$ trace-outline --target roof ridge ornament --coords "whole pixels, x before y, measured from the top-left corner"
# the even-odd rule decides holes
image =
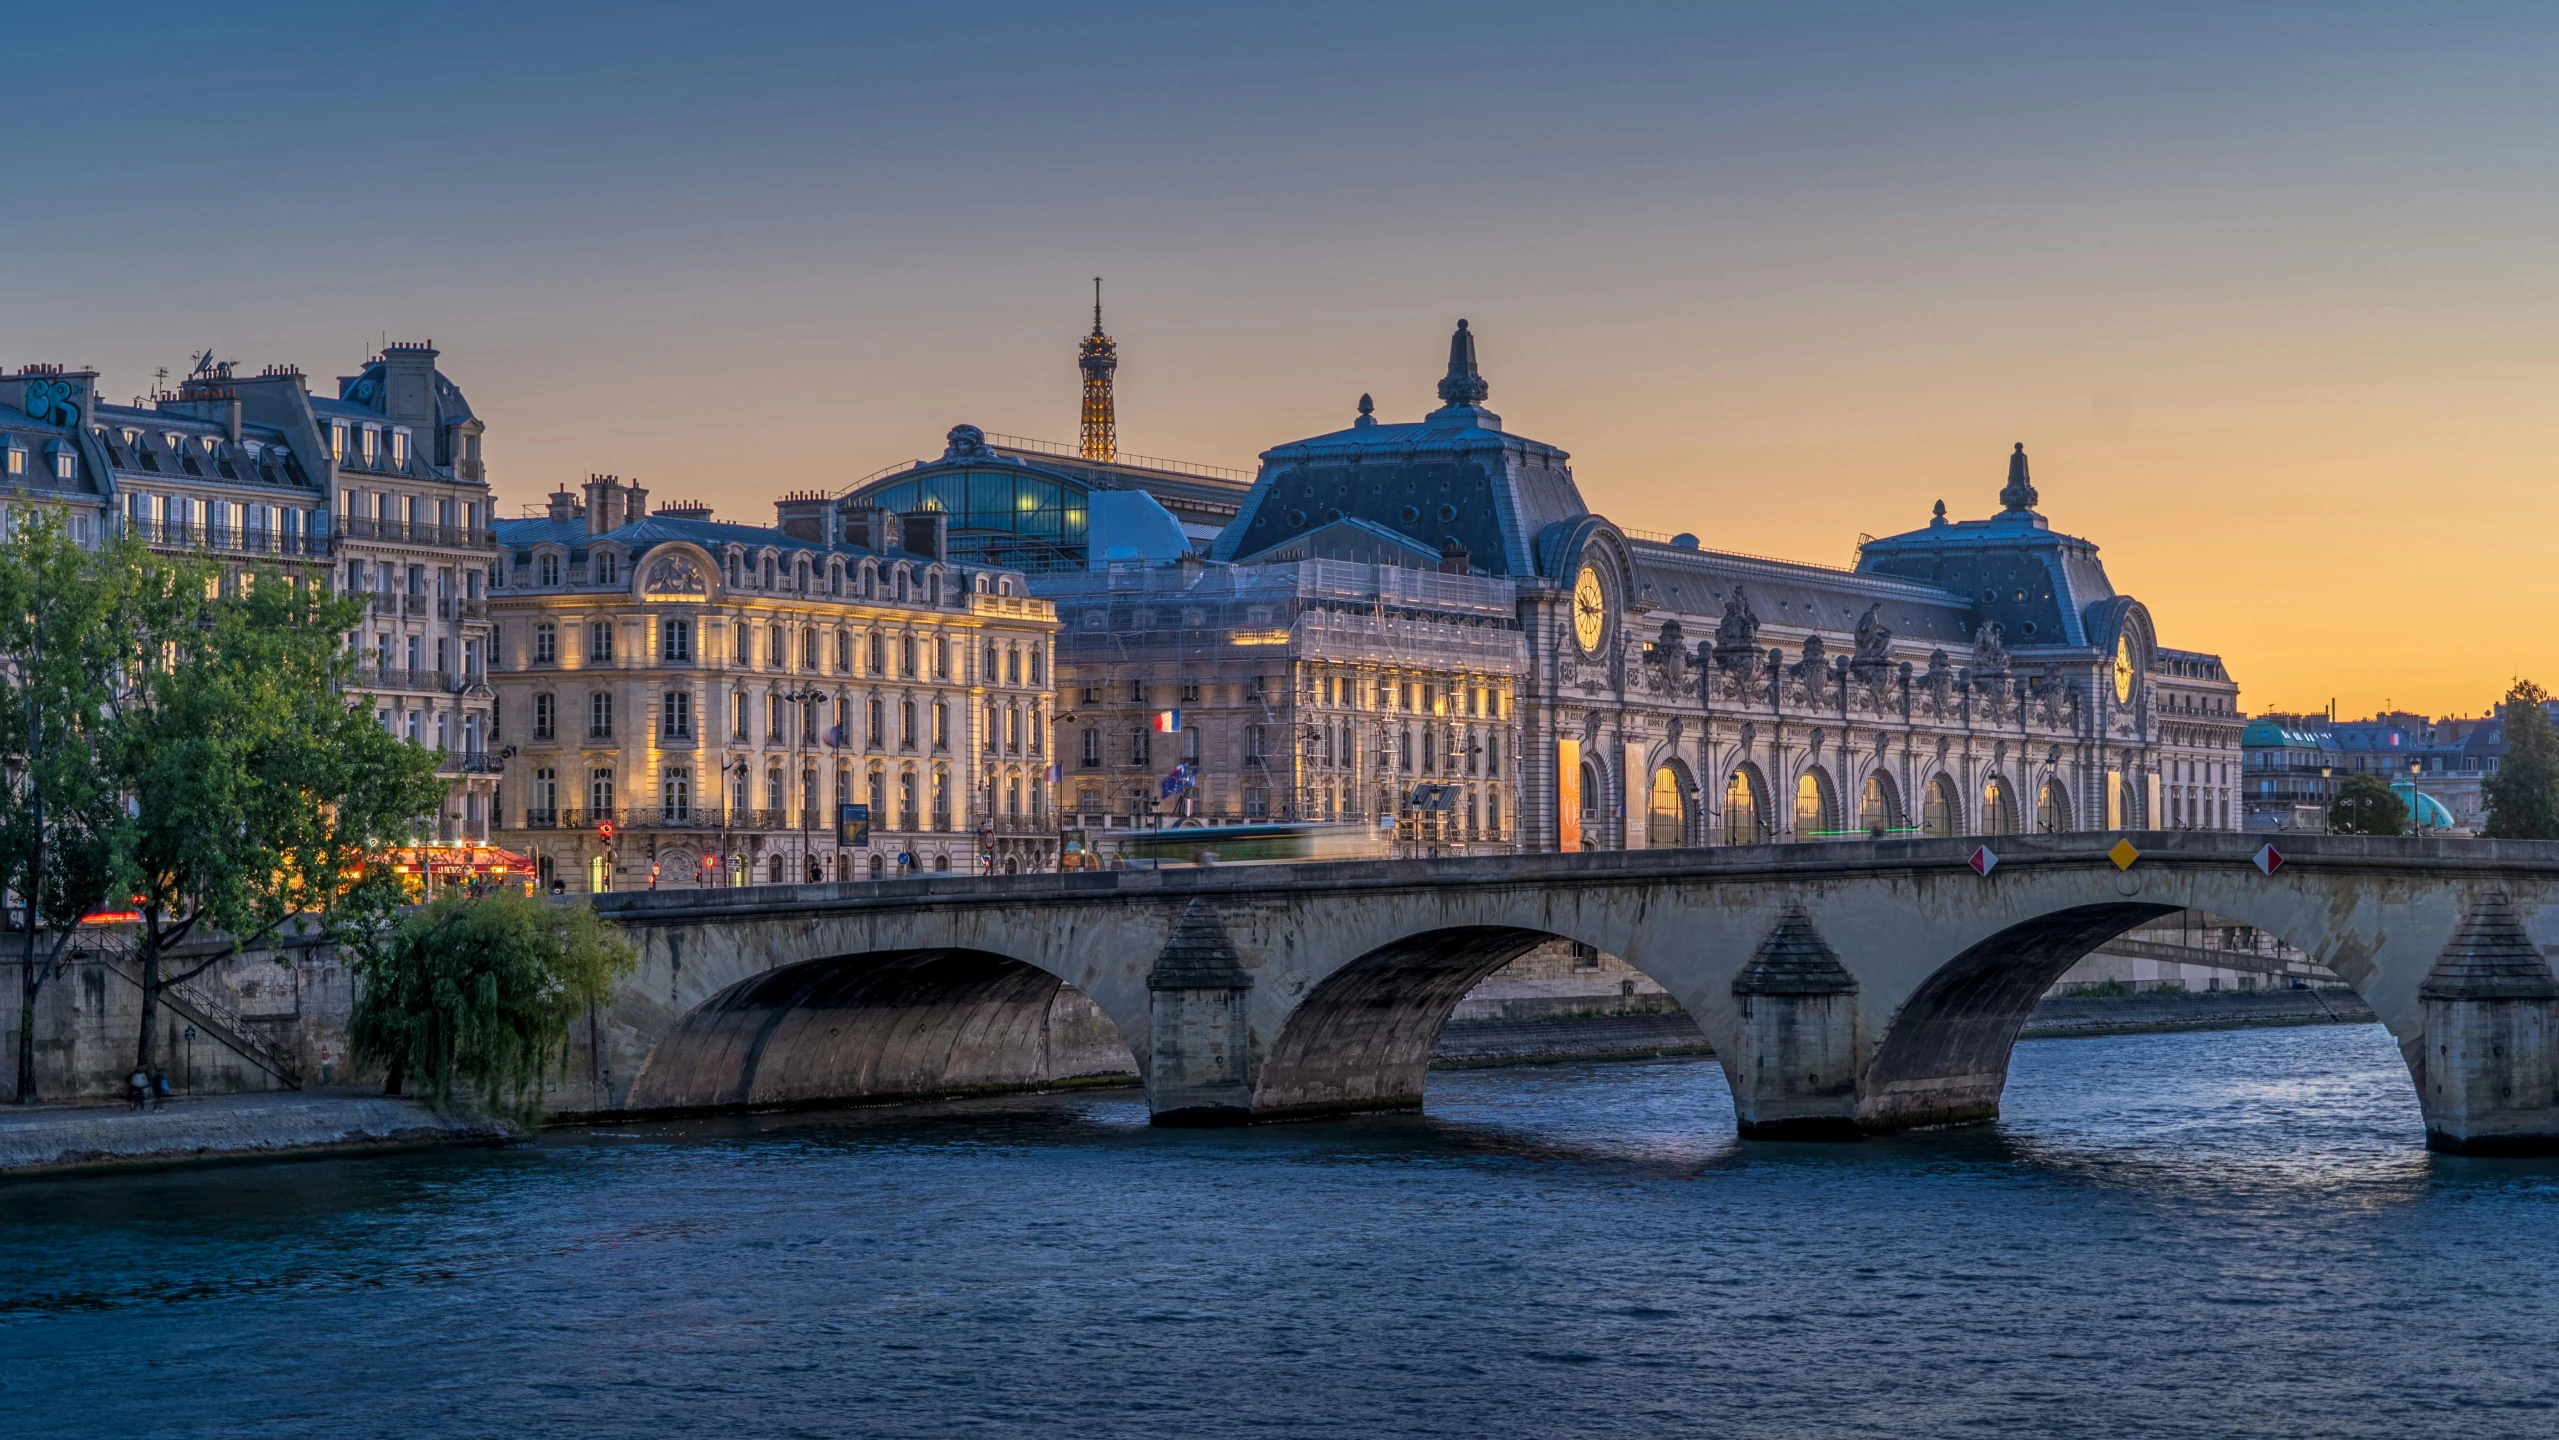
[[[1452,336],[1447,374],[1438,385],[1438,394],[1446,406],[1479,406],[1489,397],[1489,386],[1479,372],[1474,340],[1467,320],[1461,318]]]
[[[2006,513],[2030,513],[2040,498],[2030,480],[2028,460],[2022,442],[2017,442],[2009,462],[2007,482],[1999,497]]]

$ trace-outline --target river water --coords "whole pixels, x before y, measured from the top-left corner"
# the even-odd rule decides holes
[[[1299,1436],[2559,1435],[2559,1163],[2430,1157],[2402,1061],[2378,1026],[2035,1041],[2020,1045],[2001,1125],[1838,1146],[1738,1142],[1720,1071],[1695,1061],[1438,1072],[1427,1113],[1219,1132],[1150,1130],[1135,1092],[1114,1091],[559,1134],[527,1148],[25,1184],[0,1189],[0,1433],[16,1436],[464,1435]]]

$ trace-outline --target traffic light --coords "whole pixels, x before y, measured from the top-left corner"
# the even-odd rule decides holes
[[[597,832],[601,841],[609,846],[613,843],[618,833],[616,823],[609,818],[598,821]]]

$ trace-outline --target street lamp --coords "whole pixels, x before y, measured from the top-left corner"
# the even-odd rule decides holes
[[[2419,787],[2419,777],[2423,769],[2423,758],[2412,756],[2409,762],[2411,781],[2411,795],[2409,809],[2411,835],[2421,833],[2424,827],[2421,808],[2422,793]]]
[[[801,768],[800,748],[807,730],[814,728],[807,705],[825,698],[824,693],[815,689],[801,688],[781,693],[779,698],[793,706],[796,722],[790,728],[788,755],[795,771]],[[796,774],[790,778],[799,784],[801,803],[797,809],[798,823],[791,827],[799,837],[798,861],[792,877],[794,883],[802,883],[809,861],[808,819],[811,808],[809,790],[805,775]],[[786,787],[783,799],[787,801],[791,791]],[[790,810],[786,804],[784,818],[789,818]]]

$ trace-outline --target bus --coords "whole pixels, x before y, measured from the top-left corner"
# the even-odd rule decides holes
[[[1166,829],[1094,832],[1091,837],[1103,849],[1134,868],[1180,865],[1264,864],[1382,858],[1389,854],[1391,834],[1355,824],[1299,822],[1264,822],[1171,827]]]

